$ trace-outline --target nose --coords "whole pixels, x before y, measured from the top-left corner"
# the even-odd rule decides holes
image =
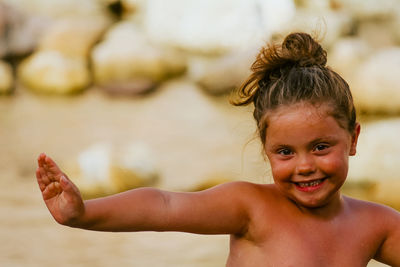
[[[298,157],[298,161],[296,167],[296,173],[299,175],[307,176],[315,172],[316,171],[316,167],[314,159],[312,156],[307,154],[308,155],[299,155]]]

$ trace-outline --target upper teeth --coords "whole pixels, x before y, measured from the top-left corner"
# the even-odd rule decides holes
[[[300,182],[298,183],[300,187],[307,187],[319,185],[322,181],[320,178],[319,180],[315,180],[310,182]]]

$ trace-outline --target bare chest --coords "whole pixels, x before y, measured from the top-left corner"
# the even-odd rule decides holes
[[[281,221],[278,225],[256,229],[255,236],[260,237],[254,240],[232,237],[231,240],[231,252],[229,257],[227,266],[335,266],[366,266],[368,262],[374,255],[379,245],[379,240],[374,239],[376,235],[369,230],[362,226],[362,222],[351,222],[342,227],[340,224],[328,223],[297,223]]]

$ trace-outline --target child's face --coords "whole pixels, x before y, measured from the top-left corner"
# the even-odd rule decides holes
[[[339,189],[345,181],[348,170],[348,157],[356,153],[356,144],[360,128],[358,124],[355,131],[352,135],[345,129],[341,128],[336,120],[328,114],[329,105],[322,105],[318,108],[305,102],[278,108],[270,113],[267,118],[268,126],[266,133],[265,151],[271,165],[274,181],[279,190],[289,198],[299,204],[306,207],[319,207],[326,204],[339,195]]]

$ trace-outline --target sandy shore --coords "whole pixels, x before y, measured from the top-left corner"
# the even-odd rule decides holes
[[[61,163],[70,161],[84,148],[98,142],[108,142],[118,145],[137,140],[145,142],[156,152],[162,177],[159,186],[164,189],[183,190],[192,188],[208,177],[220,173],[230,178],[262,182],[268,182],[266,166],[259,151],[259,143],[255,141],[245,145],[253,136],[254,126],[249,109],[232,108],[224,98],[215,99],[207,97],[191,84],[183,80],[173,82],[151,95],[143,98],[110,98],[95,89],[78,96],[66,98],[36,96],[19,88],[14,96],[0,98],[0,241],[1,266],[187,266],[191,267],[224,266],[228,251],[228,236],[204,236],[179,233],[104,233],[85,231],[59,226],[54,222],[43,204],[34,176],[35,160],[38,154],[44,151]],[[194,113],[203,108],[203,114]]]

